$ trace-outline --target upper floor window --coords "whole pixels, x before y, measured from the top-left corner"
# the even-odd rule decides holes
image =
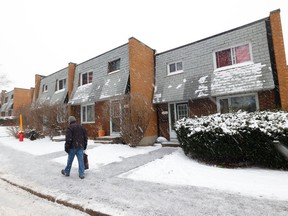
[[[57,91],[65,88],[66,86],[66,79],[62,79],[60,80],[56,80],[56,84],[55,91]]]
[[[44,84],[43,84],[42,88],[42,92],[47,92],[48,90],[48,85]]]
[[[249,43],[244,45],[238,46],[223,50],[215,52],[216,66],[216,68],[219,68],[232,65],[241,63],[251,61],[251,55]]]
[[[12,94],[10,98],[13,99],[14,98],[14,94]]]
[[[171,74],[178,73],[183,71],[183,66],[181,61],[179,62],[170,63],[168,66],[168,75]]]
[[[249,112],[253,112],[257,110],[258,110],[258,98],[256,94],[252,94],[250,95],[242,95],[238,96],[226,97],[218,98],[217,101],[218,110],[221,114],[222,113],[236,112],[240,110]]]
[[[8,101],[8,97],[5,97],[4,102],[5,103],[9,102]]]
[[[87,73],[82,73],[81,76],[81,85],[85,85],[86,84],[92,83],[93,79],[93,72],[85,72]]]
[[[114,72],[115,71],[120,70],[120,59],[119,59],[112,61],[108,63],[108,73]]]

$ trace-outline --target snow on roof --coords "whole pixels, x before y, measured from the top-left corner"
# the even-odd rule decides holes
[[[254,64],[249,64],[245,64],[240,67],[234,67],[229,69],[221,70],[215,70],[212,75],[211,79],[211,95],[214,96],[225,95],[229,94],[260,90],[270,88],[274,88],[274,83],[265,82],[264,72],[265,71],[261,69],[267,66],[260,63]],[[271,81],[273,79],[272,75],[273,74],[269,73]]]
[[[74,95],[73,96],[73,97],[69,103],[74,104],[79,104],[84,103],[89,101],[89,96],[92,90],[92,83],[90,83],[88,84],[79,86],[76,91]]]

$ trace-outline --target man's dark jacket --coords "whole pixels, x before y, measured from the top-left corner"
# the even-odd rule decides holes
[[[66,131],[65,146],[65,150],[68,154],[70,148],[76,148],[80,147],[84,148],[85,151],[87,147],[87,143],[88,139],[86,130],[80,125],[75,122],[71,122],[69,126]]]

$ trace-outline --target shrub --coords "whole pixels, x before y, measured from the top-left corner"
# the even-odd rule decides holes
[[[279,142],[288,149],[288,113],[282,111],[276,112],[262,112],[249,113],[243,112],[221,114],[215,114],[199,118],[181,119],[176,123],[175,128],[180,145],[185,154],[199,160],[212,164],[217,164],[227,166],[232,166],[240,164],[253,164],[258,166],[282,169],[288,169],[288,159],[275,147],[275,142]]]

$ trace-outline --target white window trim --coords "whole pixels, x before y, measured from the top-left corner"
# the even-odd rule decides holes
[[[182,73],[185,71],[183,70],[184,66],[183,61],[174,61],[176,62],[171,62],[167,64],[167,76],[178,74]],[[177,66],[177,62],[178,63],[181,62],[182,64],[182,70],[177,70],[174,72],[170,72],[170,65],[172,64],[176,64]]]
[[[171,135],[171,131],[172,133],[173,131],[171,124],[172,119],[171,118],[171,111],[170,106],[173,105],[174,107],[174,109],[175,113],[177,109],[176,106],[178,104],[187,104],[188,114],[189,116],[189,102],[187,101],[179,101],[175,102],[169,102],[168,105],[168,111],[167,116],[168,114],[169,129]],[[175,114],[174,112],[173,115]],[[177,116],[177,113],[176,114]]]
[[[253,64],[254,62],[252,52],[252,46],[250,42],[245,42],[243,43],[235,44],[235,45],[227,47],[224,47],[220,49],[215,50],[213,53],[213,59],[214,71],[218,71],[225,70],[229,69],[246,65]],[[216,52],[222,51],[228,49],[234,48],[240,46],[246,45],[247,43],[249,46],[250,57],[250,61],[245,62],[236,64],[228,65],[230,66],[225,66],[218,68],[217,69]]]
[[[43,84],[44,87],[41,88],[45,88],[43,90],[43,94],[45,92],[48,92],[48,85],[47,84]]]
[[[88,124],[95,123],[95,103],[90,103],[92,104],[82,104],[80,110],[81,108],[80,112],[81,118],[81,123],[84,124]],[[84,121],[86,122],[83,121],[82,108],[83,107],[92,106],[90,105],[94,106],[94,120],[92,121],[86,121],[88,122]],[[87,113],[86,114],[86,119],[87,117]],[[87,112],[87,108],[86,111]]]
[[[108,62],[108,75],[113,74],[120,71],[121,67],[121,58],[119,58]],[[116,70],[109,72],[109,63],[111,63],[117,61],[119,60],[120,64],[119,66],[120,68]]]
[[[108,72],[108,76],[109,75],[116,73],[120,71],[120,69],[110,72]]]
[[[248,93],[246,94],[241,94],[226,96],[217,97],[216,100],[217,108],[217,112],[220,113],[221,113],[220,100],[223,99],[228,99],[229,107],[230,109],[231,104],[229,103],[231,103],[229,99],[230,98],[238,97],[249,96],[255,96],[256,108],[256,110],[259,110],[259,102],[258,93]]]
[[[57,82],[56,86],[57,84],[56,88],[57,87],[56,91],[60,91],[66,88],[67,83],[67,79],[65,78],[61,79],[58,79]],[[62,89],[59,89],[60,85],[60,81],[63,81],[64,82],[65,79],[65,83],[63,83],[63,87]]]
[[[80,86],[86,85],[92,83],[93,83],[93,78],[94,74],[93,71],[90,71],[86,72],[80,73]],[[83,78],[82,78],[84,74],[87,74],[87,83],[85,84],[83,84]],[[92,73],[92,80],[90,83],[89,80],[89,73]]]

